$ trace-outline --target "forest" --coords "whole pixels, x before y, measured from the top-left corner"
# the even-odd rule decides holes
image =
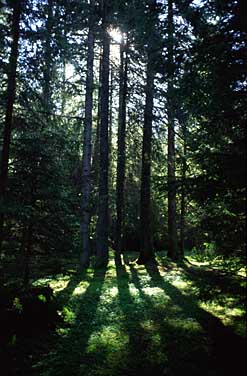
[[[247,27],[242,0],[0,0],[0,350],[1,372],[3,376],[161,376],[216,376],[239,375],[245,367],[246,326],[246,217]]]

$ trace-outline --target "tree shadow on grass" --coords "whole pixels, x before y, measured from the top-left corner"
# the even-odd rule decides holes
[[[186,277],[194,283],[199,289],[199,298],[203,300],[212,300],[210,299],[221,301],[222,299],[222,294],[231,296],[234,295],[234,304],[238,303],[240,304],[246,302],[246,289],[240,284],[245,281],[243,277],[238,277],[226,274],[213,269],[207,270],[188,264],[185,261],[182,266]]]
[[[204,376],[213,374],[207,350],[208,343],[201,328],[192,321],[186,322],[186,318],[178,307],[165,295],[157,292],[152,294],[152,290],[148,288],[150,294],[146,294],[143,290],[143,286],[139,277],[137,269],[132,264],[130,268],[133,282],[138,290],[143,301],[148,308],[147,312],[150,320],[155,323],[154,334],[160,338],[159,345],[154,349],[160,353],[156,360],[160,366],[160,372],[156,375],[177,376],[184,374],[194,376]],[[188,341],[190,345],[188,346]]]
[[[184,295],[175,287],[170,283],[162,278],[157,265],[146,265],[146,269],[152,280],[153,285],[159,287],[164,290],[165,293],[169,295],[173,303],[180,307],[187,316],[188,317],[194,317],[205,331],[208,335],[212,342],[211,347],[211,355],[214,367],[216,371],[216,375],[224,376],[229,375],[236,374],[236,372],[244,369],[244,365],[246,342],[243,338],[234,333],[231,328],[225,326],[218,318],[199,307],[197,303],[193,297]]]
[[[140,303],[136,303],[134,298],[131,294],[129,285],[130,281],[129,274],[126,270],[124,265],[120,265],[116,264],[118,294],[119,303],[124,317],[123,327],[129,338],[128,351],[125,368],[120,370],[120,372],[116,375],[137,376],[135,375],[149,376],[158,374],[155,369],[150,363],[148,351],[150,337],[143,327],[142,324],[145,318],[145,313]]]
[[[43,360],[40,360],[33,368],[33,375],[60,376],[78,376],[84,374],[83,369],[88,365],[94,361],[86,351],[88,341],[94,330],[94,322],[96,315],[98,305],[101,296],[103,283],[105,278],[106,268],[95,269],[94,274],[87,287],[86,291],[73,297],[71,311],[68,307],[68,315],[72,315],[71,322],[66,328],[62,328],[52,349]],[[69,283],[65,290],[61,292],[61,298],[64,303],[71,295],[76,287],[82,280],[82,274],[77,274]]]

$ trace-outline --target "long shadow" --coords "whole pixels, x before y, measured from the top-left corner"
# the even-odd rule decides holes
[[[240,277],[231,276],[224,273],[219,272],[215,270],[204,270],[200,268],[193,266],[189,266],[185,261],[182,266],[186,276],[193,281],[195,285],[199,288],[200,298],[204,300],[217,299],[221,300],[221,293],[234,295],[240,303],[246,301],[246,289],[241,286],[241,282],[245,280]]]
[[[140,309],[140,304],[136,303],[130,293],[129,286],[130,279],[129,274],[126,270],[124,265],[118,265],[116,262],[117,282],[119,303],[125,319],[124,323],[124,328],[129,337],[128,352],[128,357],[126,367],[126,369],[119,370],[121,375],[132,376],[140,375],[147,376],[156,375],[156,371],[150,363],[147,352],[149,340],[150,340],[147,334],[141,324],[145,319],[145,315],[144,311]]]
[[[49,376],[77,376],[83,373],[83,368],[94,361],[86,351],[88,341],[94,330],[93,322],[95,319],[98,305],[101,295],[106,272],[106,268],[102,269],[95,269],[93,277],[90,281],[90,283],[85,292],[80,296],[73,297],[76,305],[75,320],[64,334],[60,334],[60,338],[47,356],[37,364],[33,375],[49,374]],[[71,280],[66,289],[66,291],[63,290],[63,299],[66,295],[67,299],[81,279],[82,281],[81,275],[78,274]]]
[[[87,269],[86,269],[81,272],[77,272],[71,276],[67,285],[67,286],[56,294],[56,299],[59,303],[60,306],[66,304],[70,298],[73,292],[78,285],[81,281],[87,281],[89,278],[89,273]]]
[[[218,318],[199,307],[197,303],[193,297],[183,295],[179,290],[170,283],[162,278],[157,265],[147,265],[146,269],[152,280],[153,285],[162,288],[171,298],[174,304],[178,305],[188,317],[193,316],[207,333],[212,341],[212,352],[211,354],[217,374],[222,376],[236,374],[236,372],[244,369],[245,352],[246,346],[246,340],[234,333],[232,329],[224,325]]]
[[[132,265],[130,265],[130,269],[133,283],[139,291],[142,298],[148,308],[147,312],[150,320],[154,320],[156,332],[154,334],[158,334],[160,338],[159,351],[162,355],[159,360],[160,368],[160,372],[156,374],[159,375],[165,374],[166,375],[179,376],[183,374],[194,376],[198,375],[203,376],[209,375],[211,365],[209,364],[210,360],[206,350],[205,352],[205,341],[200,337],[202,333],[198,328],[183,327],[176,326],[176,321],[172,323],[169,319],[173,317],[174,313],[174,304],[169,299],[166,303],[155,305],[152,297],[143,292],[143,287],[136,268]],[[189,350],[187,344],[188,338],[190,341],[190,345]],[[160,302],[160,298],[158,298],[156,302]]]

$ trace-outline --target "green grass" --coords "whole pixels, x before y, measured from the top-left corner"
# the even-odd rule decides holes
[[[157,257],[159,265],[141,266],[131,262],[120,267],[116,268],[113,253],[106,271],[89,269],[83,273],[72,273],[68,275],[36,281],[37,284],[48,282],[53,289],[60,304],[60,314],[63,318],[64,324],[59,326],[54,334],[36,340],[32,339],[33,354],[27,363],[25,372],[18,374],[46,376],[114,376],[155,375],[178,376],[183,374],[203,376],[225,375],[237,370],[242,359],[243,339],[245,332],[245,316],[244,291],[241,285],[243,280],[242,276],[223,275],[205,265],[199,267],[192,259],[180,265],[170,262],[161,254]],[[128,260],[133,261],[138,254],[131,253]]]

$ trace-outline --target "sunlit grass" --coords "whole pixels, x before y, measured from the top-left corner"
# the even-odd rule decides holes
[[[146,370],[150,370],[149,374],[154,376],[165,373],[177,376],[185,370],[189,373],[204,375],[201,370],[207,368],[209,352],[209,341],[206,333],[201,324],[200,314],[205,311],[217,317],[226,325],[233,326],[238,333],[243,334],[243,321],[244,308],[234,296],[207,281],[213,290],[211,295],[205,297],[202,293],[204,285],[196,278],[190,280],[190,275],[183,266],[170,262],[161,254],[157,257],[159,264],[153,273],[148,273],[145,266],[132,263],[137,254],[131,254],[128,258],[131,263],[124,266],[123,270],[117,273],[112,252],[106,272],[89,269],[80,280],[80,275],[60,276],[55,279],[47,281],[54,290],[56,295],[61,302],[60,314],[65,322],[58,328],[55,347],[46,358],[36,363],[37,375],[42,376],[115,376],[135,375]],[[185,299],[181,306],[180,299]],[[236,319],[240,320],[235,326]]]

